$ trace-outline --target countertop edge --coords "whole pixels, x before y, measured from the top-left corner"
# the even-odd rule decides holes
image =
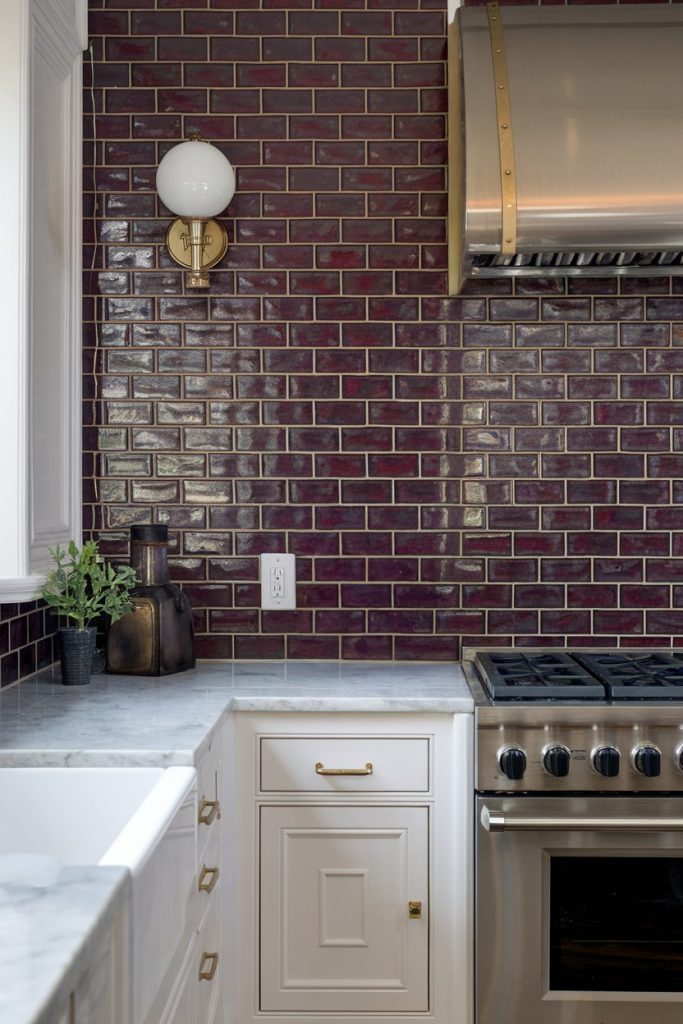
[[[44,991],[38,995],[36,1005],[20,1009],[21,1017],[15,1016],[10,1008],[8,1017],[3,1017],[3,1024],[26,1024],[29,1019],[24,1014],[25,1009],[32,1014],[29,1024],[53,1024],[60,1009],[66,1004],[70,994],[76,987],[85,969],[89,954],[89,947],[103,936],[111,925],[115,913],[130,897],[132,881],[130,871],[124,866],[80,868],[75,866],[64,868],[59,880],[53,885],[56,892],[63,884],[73,885],[86,884],[96,870],[98,879],[111,878],[111,888],[101,896],[94,910],[90,926],[83,929],[78,939],[72,943],[64,963],[55,965],[53,977],[47,981]],[[11,888],[10,882],[0,888]]]

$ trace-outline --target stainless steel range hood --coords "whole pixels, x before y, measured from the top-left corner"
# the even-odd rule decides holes
[[[638,275],[683,274],[683,7],[649,4],[633,6],[502,7],[493,2],[486,7],[458,8],[449,39],[449,286],[457,294],[465,278],[513,275]]]

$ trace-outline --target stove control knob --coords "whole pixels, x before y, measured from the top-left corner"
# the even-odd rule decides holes
[[[523,778],[526,768],[527,760],[525,752],[521,748],[513,747],[508,747],[501,751],[498,758],[499,767],[505,776],[511,780],[519,780]]]
[[[611,746],[603,746],[594,751],[592,759],[594,768],[597,772],[605,777],[614,777],[619,774],[620,758],[619,750]]]
[[[636,748],[633,757],[634,766],[637,772],[647,777],[656,777],[660,775],[661,769],[661,755],[659,750],[653,746],[647,745]]]
[[[546,771],[551,775],[557,777],[565,777],[569,774],[570,764],[570,752],[567,747],[560,745],[554,745],[549,747],[544,751],[543,758],[543,765]]]

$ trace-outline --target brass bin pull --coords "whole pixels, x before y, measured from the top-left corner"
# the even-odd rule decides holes
[[[409,918],[414,920],[421,918],[422,912],[422,901],[409,901],[408,904]]]
[[[325,768],[322,762],[318,762],[314,765],[316,774],[326,776],[365,776],[373,774],[373,765],[369,761],[364,768]]]
[[[220,876],[220,871],[218,867],[208,867],[203,864],[198,883],[198,890],[202,892],[211,893],[213,890]]]
[[[199,824],[207,825],[211,825],[214,820],[221,817],[220,802],[217,800],[209,800],[202,798],[199,808],[198,820]]]
[[[203,952],[198,974],[199,980],[211,981],[214,977],[218,966],[219,958],[219,953],[211,953]],[[211,965],[207,969],[207,964]]]

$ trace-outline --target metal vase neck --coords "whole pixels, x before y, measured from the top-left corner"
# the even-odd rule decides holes
[[[167,528],[159,526],[149,527],[131,527],[131,565],[136,571],[141,586],[150,586],[169,582],[168,555],[168,541]]]

